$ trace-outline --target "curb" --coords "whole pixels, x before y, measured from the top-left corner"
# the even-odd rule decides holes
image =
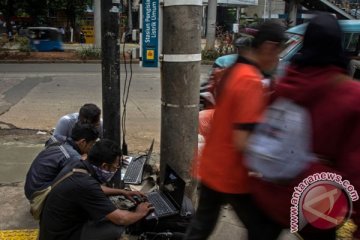
[[[67,63],[71,64],[78,63],[76,64],[87,63],[100,63],[103,61],[101,60],[40,60],[35,59],[31,60],[0,60],[0,64],[32,64],[36,63],[37,64],[56,63]],[[126,61],[120,61],[120,64],[124,64],[124,63],[128,64],[131,62],[128,60]],[[140,60],[136,59],[134,60],[132,60],[131,63],[135,63],[138,64]]]
[[[41,60],[33,59],[31,60],[0,60],[0,64],[45,64],[49,63],[76,64],[89,63],[91,64],[102,63],[102,60]],[[201,60],[201,65],[212,65],[213,63],[213,61],[203,60],[202,62]],[[139,64],[139,59],[135,59],[131,61],[131,63],[135,64]],[[130,59],[125,61],[121,60],[120,63],[121,64],[125,64],[123,63],[130,64]]]

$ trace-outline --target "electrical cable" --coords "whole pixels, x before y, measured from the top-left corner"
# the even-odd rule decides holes
[[[121,119],[122,137],[122,151],[124,155],[127,155],[128,153],[127,144],[125,139],[126,133],[126,112],[127,114],[126,105],[128,92],[126,92],[128,88],[127,86],[128,84],[128,80],[127,67],[125,50],[126,40],[126,34],[125,32],[125,37],[123,45],[123,57],[125,74],[125,78],[123,88],[122,100],[123,110]]]
[[[126,130],[124,121],[126,121],[123,119],[126,119],[126,107],[125,98],[127,87],[127,77],[128,79],[127,72],[126,57],[125,53],[126,37],[126,32],[125,35],[123,46],[123,52],[122,56],[124,64],[125,74],[125,76],[123,88],[122,101],[123,112],[121,118],[121,123],[122,141],[123,139],[122,146],[122,151],[123,155],[127,155],[128,153],[127,145],[125,140]],[[121,0],[121,9],[124,9],[124,2],[125,1]],[[121,19],[123,19],[122,16],[123,13],[121,11]],[[121,76],[121,74],[118,75]]]
[[[122,151],[124,155],[128,155],[128,149],[126,141],[126,126],[127,108],[127,104],[129,96],[130,88],[132,80],[133,71],[132,66],[132,51],[130,54],[130,62],[129,60],[130,73],[129,80],[128,77],[127,66],[125,50],[126,40],[126,33],[125,36],[123,47],[123,57],[124,61],[125,77],[123,93],[122,101],[123,105],[123,109],[121,121],[122,133]]]
[[[130,55],[130,74],[128,83],[127,88],[127,92],[123,109],[123,128],[126,130],[126,108],[129,96],[130,88],[132,80],[132,73],[133,75],[132,66],[132,52]],[[127,153],[127,146],[125,138],[126,134],[126,132],[125,130],[123,133],[123,143],[125,144],[126,150],[126,155]],[[125,98],[125,95],[124,96]]]

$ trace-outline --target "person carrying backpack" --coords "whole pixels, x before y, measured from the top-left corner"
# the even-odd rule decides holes
[[[259,208],[272,219],[266,224],[274,229],[273,235],[268,235],[267,240],[276,239],[282,228],[292,227],[293,211],[299,211],[298,215],[299,225],[298,233],[303,239],[320,240],[336,240],[336,228],[350,215],[356,224],[360,227],[360,205],[356,198],[357,192],[352,199],[346,199],[346,194],[341,194],[350,189],[344,185],[346,179],[353,189],[360,191],[360,83],[352,80],[347,74],[348,59],[346,59],[342,43],[343,34],[339,24],[332,15],[325,13],[320,13],[310,21],[304,36],[304,43],[299,55],[294,58],[285,75],[279,82],[275,90],[275,99],[266,112],[264,122],[259,125],[249,141],[248,153],[246,161],[250,171],[254,172],[250,181],[251,189],[253,195]],[[302,125],[302,131],[292,131],[293,135],[286,133],[287,128],[295,129]],[[319,175],[326,172],[320,180],[312,182],[310,177]],[[325,178],[333,173],[338,174],[336,179]],[[301,109],[285,117],[295,107]],[[278,115],[275,119],[274,109],[277,109]],[[353,236],[359,238],[359,230]],[[318,192],[312,191],[317,187]],[[331,191],[325,187],[330,186]],[[273,140],[278,139],[278,144]],[[296,192],[300,189],[302,193]]]
[[[240,57],[222,81],[222,88],[216,104],[212,125],[206,137],[206,142],[201,156],[198,163],[199,175],[201,186],[198,206],[196,214],[186,233],[185,240],[195,240],[206,239],[214,229],[222,205],[229,204],[233,206],[236,213],[248,230],[249,240],[257,240],[259,235],[267,236],[265,231],[257,231],[261,226],[253,221],[253,202],[249,193],[250,189],[248,173],[243,164],[243,152],[247,139],[260,117],[265,106],[266,90],[262,82],[263,77],[262,70],[269,70],[274,68],[278,60],[278,55],[281,51],[284,38],[283,28],[275,22],[270,21],[263,24],[252,41],[252,49],[248,58]]]

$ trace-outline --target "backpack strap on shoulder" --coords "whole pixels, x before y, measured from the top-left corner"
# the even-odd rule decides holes
[[[53,188],[63,181],[64,180],[69,177],[75,173],[81,173],[90,175],[88,171],[84,169],[76,168],[74,168],[74,169],[63,176],[58,180],[54,183],[53,183],[51,187]]]
[[[71,172],[76,173],[81,173],[90,175],[90,174],[86,169],[76,168],[75,168],[71,170],[73,171]]]

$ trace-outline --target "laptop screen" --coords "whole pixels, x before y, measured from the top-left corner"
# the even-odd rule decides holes
[[[154,143],[154,139],[153,139],[149,149],[146,155],[146,162],[144,163],[149,163],[149,159],[150,160],[153,149]]]
[[[166,165],[165,176],[164,184],[162,190],[166,195],[166,196],[170,198],[173,203],[179,209],[181,208],[185,189],[185,181],[172,169],[171,169],[169,165]]]

